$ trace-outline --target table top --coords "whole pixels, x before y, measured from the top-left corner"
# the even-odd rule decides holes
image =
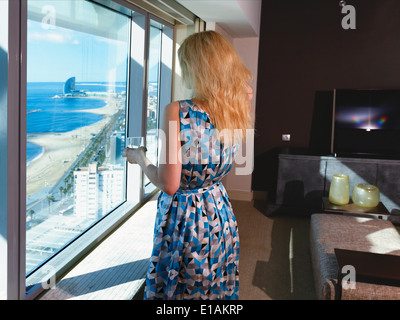
[[[328,198],[324,196],[323,201],[323,209],[328,212],[345,213],[362,214],[366,215],[370,215],[389,216],[390,214],[389,212],[382,202],[378,202],[380,203],[375,207],[371,208],[365,208],[358,206],[351,201],[348,204],[344,205],[336,205],[330,202]]]
[[[385,284],[398,285],[400,284],[400,275],[399,271],[400,267],[400,256],[391,254],[382,254],[341,249],[336,248],[334,249],[340,271],[344,265],[350,265],[354,267],[358,278],[362,277],[363,282],[369,282]]]

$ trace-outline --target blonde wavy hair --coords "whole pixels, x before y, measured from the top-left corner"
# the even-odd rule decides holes
[[[213,124],[220,132],[224,130],[233,133],[241,132],[243,140],[246,136],[246,129],[252,128],[252,119],[250,103],[248,92],[250,83],[252,76],[249,70],[245,66],[233,47],[222,35],[214,31],[205,31],[193,34],[184,40],[178,51],[178,56],[182,72],[182,79],[184,84],[193,91],[193,98],[200,101],[201,105],[205,106]]]

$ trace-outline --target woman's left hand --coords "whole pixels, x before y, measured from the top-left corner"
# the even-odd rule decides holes
[[[127,161],[132,164],[137,164],[139,159],[145,156],[145,152],[148,150],[144,147],[134,148],[129,148],[127,147],[123,149],[124,154],[121,156],[127,158]]]

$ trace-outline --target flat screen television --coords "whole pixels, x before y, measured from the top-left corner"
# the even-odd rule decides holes
[[[331,150],[334,155],[343,157],[352,156],[391,159],[400,159],[400,90],[359,90],[337,89],[334,92],[334,101],[332,145]]]

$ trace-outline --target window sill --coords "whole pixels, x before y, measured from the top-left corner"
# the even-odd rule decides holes
[[[49,289],[36,299],[43,300],[128,300],[135,299],[135,295],[139,292],[143,285],[148,267],[148,263],[152,248],[155,217],[158,192],[152,198],[118,227],[98,245],[79,261],[50,289]]]

